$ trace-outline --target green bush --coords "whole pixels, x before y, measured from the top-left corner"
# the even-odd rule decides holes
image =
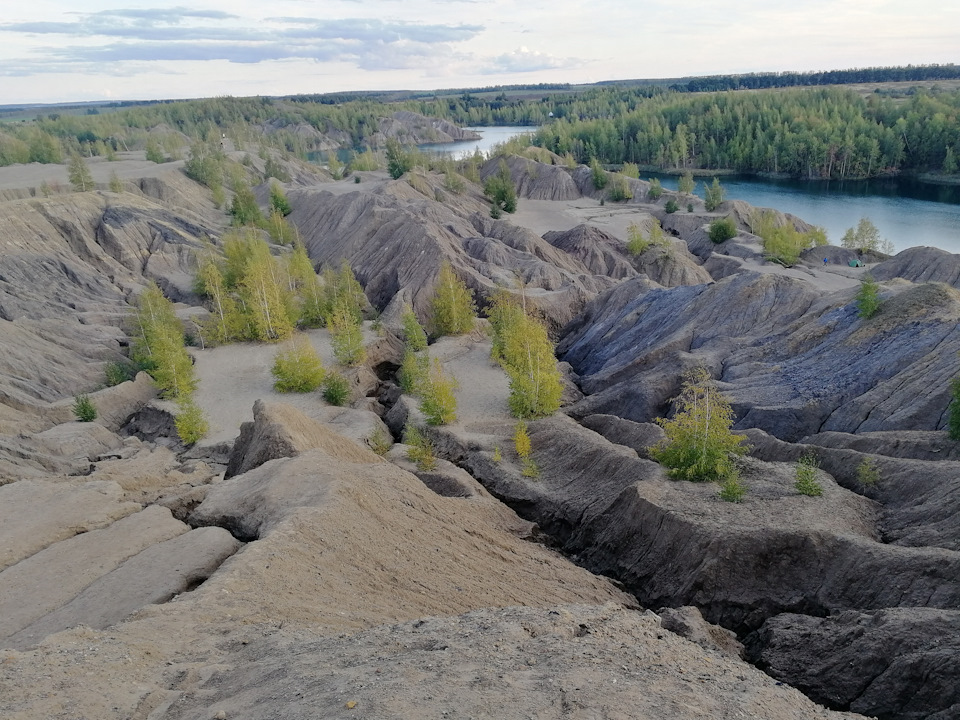
[[[178,403],[179,409],[175,419],[175,425],[178,435],[183,443],[188,446],[192,446],[206,435],[209,429],[209,425],[200,407],[191,400],[182,400]]]
[[[428,344],[427,336],[417,317],[411,308],[408,305],[404,310],[401,317],[403,333],[403,339],[407,348],[415,352],[418,352],[426,349]]]
[[[345,404],[350,394],[350,390],[349,381],[339,373],[332,371],[328,372],[324,382],[322,394],[323,398],[329,403],[336,406],[341,406]]]
[[[725,217],[713,221],[710,225],[709,232],[709,236],[712,242],[717,243],[721,243],[736,236],[737,232],[736,224],[733,219],[729,217]]]
[[[862,278],[860,287],[856,296],[856,301],[859,317],[866,319],[873,317],[879,310],[882,304],[879,294],[879,284],[873,280],[872,275],[866,274]]]
[[[960,440],[960,375],[951,381],[951,387],[952,399],[949,407],[948,428],[948,433],[950,438],[956,440]]]
[[[619,175],[614,175],[610,183],[609,196],[611,200],[616,202],[625,201],[633,198],[633,194],[626,177]]]
[[[685,377],[680,394],[675,401],[676,413],[672,419],[658,419],[666,434],[665,440],[651,450],[651,457],[668,468],[671,477],[693,481],[723,481],[736,470],[731,457],[747,453],[743,443],[747,437],[732,433],[733,412],[729,404],[716,388],[704,368],[697,368]]]
[[[408,445],[407,454],[407,458],[416,463],[419,470],[424,471],[436,470],[437,464],[433,446],[429,439],[417,428],[413,425],[407,424],[404,429],[403,438],[404,444]]]
[[[433,426],[454,423],[457,419],[457,403],[454,391],[457,386],[456,380],[445,375],[440,360],[435,359],[422,386],[420,408],[424,415],[428,424]]]
[[[725,194],[725,190],[720,184],[718,178],[714,177],[712,185],[705,186],[705,208],[709,213],[715,210],[721,205],[724,200]]]
[[[135,369],[131,364],[122,362],[109,362],[105,368],[105,384],[109,387],[115,386],[132,379],[135,375]]]
[[[799,492],[804,495],[816,497],[822,495],[823,489],[817,479],[817,475],[819,464],[815,456],[808,454],[801,457],[796,466],[795,471],[795,489]]]
[[[442,264],[437,279],[434,294],[431,300],[431,334],[436,337],[447,335],[461,335],[469,332],[473,329],[476,310],[471,290],[457,276],[449,262],[445,260]]]
[[[674,199],[669,199],[664,207],[665,211],[669,214],[675,213],[678,211],[679,207],[677,203]]]
[[[741,480],[737,472],[734,470],[728,473],[720,484],[718,495],[722,501],[738,503],[742,501],[746,494],[746,486]]]
[[[96,407],[88,395],[84,394],[76,395],[72,408],[74,415],[78,421],[85,422],[90,422],[97,418],[98,414]]]
[[[369,447],[378,455],[385,455],[390,449],[392,445],[392,441],[387,432],[381,427],[377,427],[367,440]]]
[[[658,200],[663,195],[663,188],[661,182],[658,178],[650,178],[649,181],[648,198],[654,201]]]
[[[602,167],[597,159],[595,157],[591,159],[589,167],[590,167],[592,175],[592,179],[595,189],[600,190],[606,186],[608,179],[606,171]]]
[[[312,392],[322,385],[327,374],[320,358],[306,337],[298,336],[287,347],[279,351],[275,357],[271,372],[275,379],[274,388],[277,392],[286,393],[294,392],[299,393]]]
[[[858,484],[862,487],[874,487],[879,483],[880,479],[879,471],[874,460],[868,457],[864,457],[857,468],[857,478]]]

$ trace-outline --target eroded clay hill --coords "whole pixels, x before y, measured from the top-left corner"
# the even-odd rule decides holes
[[[195,251],[217,243],[226,219],[175,166],[119,195],[106,192],[30,197],[29,189],[7,189],[0,234],[0,712],[9,718],[441,717],[840,718],[859,712],[887,719],[955,717],[960,679],[948,637],[960,616],[959,452],[942,431],[956,356],[960,315],[953,258],[922,248],[873,265],[885,304],[870,321],[857,317],[853,297],[864,269],[847,267],[840,249],[825,250],[837,262],[784,268],[764,262],[758,238],[748,233],[751,208],[735,202],[670,214],[634,180],[630,202],[601,204],[589,171],[514,156],[504,160],[522,199],[519,213],[494,221],[478,185],[453,194],[442,176],[417,172],[396,181],[377,171],[334,183],[303,172],[287,188],[298,229],[317,265],[350,261],[388,335],[367,334],[371,365],[356,372],[352,408],[333,408],[313,394],[280,404],[270,382],[268,345],[194,350],[201,403],[215,424],[212,440],[187,450],[174,439],[169,408],[156,400],[148,377],[97,391],[106,361],[122,358],[129,340],[123,324],[138,291],[150,280],[189,306]],[[404,302],[425,318],[438,270],[446,259],[482,304],[495,288],[518,288],[549,322],[578,383],[563,414],[530,424],[539,478],[524,477],[512,451],[507,378],[489,359],[490,341],[481,334],[437,342],[430,350],[460,382],[460,421],[429,433],[442,459],[435,471],[418,471],[398,444],[382,458],[369,450],[374,436],[420,418],[416,400],[402,395],[392,376],[401,351],[390,331]],[[742,470],[749,494],[741,505],[720,502],[712,486],[673,482],[648,456],[684,370],[703,364],[732,402],[753,449]],[[809,451],[820,457],[823,498],[800,497],[792,485],[793,462]],[[657,218],[670,239],[634,257],[625,248],[631,224],[647,234]],[[95,423],[71,423],[72,395],[90,391],[102,414]],[[739,235],[717,247],[706,236],[709,220],[727,214],[738,222]],[[868,457],[881,481],[865,488],[855,470]],[[319,329],[307,337],[328,358],[329,334]],[[495,159],[480,174],[500,172]]]

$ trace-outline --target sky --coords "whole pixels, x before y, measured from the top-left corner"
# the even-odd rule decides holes
[[[953,0],[726,0],[722,2],[663,0],[510,0],[191,0],[190,4],[157,0],[0,0],[0,104],[268,95],[366,90],[459,88],[528,83],[583,83],[620,79],[960,62],[960,3]]]

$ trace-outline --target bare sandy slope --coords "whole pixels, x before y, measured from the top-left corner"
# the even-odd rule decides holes
[[[135,180],[158,177],[172,169],[182,168],[184,164],[182,160],[159,164],[147,161],[143,152],[118,152],[118,160],[111,162],[99,157],[85,158],[95,183],[107,185],[114,173],[122,180]],[[70,184],[67,165],[61,164],[48,164],[32,163],[27,165],[15,165],[0,167],[0,190],[34,188],[39,188],[44,181],[56,189],[58,184],[63,191],[70,191]]]

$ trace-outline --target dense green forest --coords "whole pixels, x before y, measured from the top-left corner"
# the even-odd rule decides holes
[[[836,178],[860,178],[905,171],[928,171],[957,172],[957,156],[960,152],[960,92],[917,91],[901,102],[875,94],[867,99],[845,88],[733,91],[697,95],[669,93],[655,95],[630,109],[620,93],[612,89],[606,97],[608,107],[551,122],[537,132],[535,143],[560,154],[570,152],[581,163],[595,157],[602,163],[630,163],[660,168],[732,169],[742,172],[769,172],[801,177]]]
[[[159,162],[185,157],[188,147],[199,140],[218,144],[223,133],[239,146],[270,147],[303,159],[332,141],[344,148],[364,148],[380,127],[381,119],[398,110],[408,110],[466,125],[540,125],[535,144],[584,163],[594,159],[606,164],[634,163],[649,168],[723,170],[778,173],[797,177],[858,178],[905,172],[957,173],[960,150],[960,92],[929,88],[900,89],[897,97],[878,91],[865,98],[851,90],[837,87],[694,93],[673,91],[659,85],[602,85],[580,90],[566,86],[529,86],[513,92],[491,89],[432,95],[395,102],[379,102],[370,95],[302,96],[291,98],[220,98],[132,105],[101,112],[91,107],[85,115],[49,113],[30,120],[0,124],[0,164],[64,162],[72,154],[110,156],[125,150],[145,150],[149,159]],[[791,82],[805,77],[809,80],[893,78],[910,74],[952,73],[957,66],[923,66],[916,68],[880,68],[813,74],[776,74],[719,77]]]
[[[960,78],[960,67],[954,64],[861,68],[815,72],[787,72],[755,73],[699,77],[671,84],[670,89],[680,92],[706,92],[742,89],[762,89],[786,87],[876,83],[934,81]]]

